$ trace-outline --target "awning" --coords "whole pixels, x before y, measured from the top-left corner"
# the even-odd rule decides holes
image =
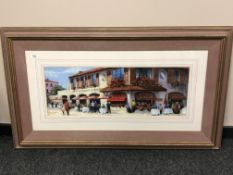
[[[88,96],[75,97],[71,99],[73,100],[78,100],[91,99],[89,100],[96,99],[108,99],[109,97],[102,95],[92,95],[90,96],[86,97]]]
[[[104,95],[101,95],[97,98],[100,99],[107,99],[110,98]]]
[[[98,99],[99,96],[95,95],[92,95],[87,98],[89,99]]]
[[[89,98],[86,96],[82,96],[77,99],[81,100],[85,100]]]
[[[135,99],[139,101],[142,100],[143,101],[144,100],[148,100],[146,101],[151,100],[155,100],[156,99],[155,95],[151,92],[140,92],[135,94]]]
[[[126,95],[124,94],[113,94],[110,98],[109,97],[107,101],[112,102],[124,102],[126,99]]]
[[[175,100],[183,100],[187,98],[181,93],[177,92],[171,92],[173,93],[169,93],[169,95],[168,95],[170,99]]]
[[[67,98],[63,98],[58,96],[56,97],[55,97],[49,100],[62,100]]]
[[[138,86],[128,85],[124,85],[126,86],[118,87],[108,87],[101,89],[101,92],[117,92],[132,91],[165,91],[168,89],[166,89],[162,86],[161,85],[157,85],[153,87],[149,88],[145,88]]]
[[[61,100],[56,99],[51,101],[57,103],[62,102],[62,100]]]
[[[90,95],[89,93],[88,99],[92,100],[93,99],[99,99],[97,98],[101,95],[97,93],[91,93]]]

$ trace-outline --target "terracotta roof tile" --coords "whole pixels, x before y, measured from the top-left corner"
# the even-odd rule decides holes
[[[100,68],[95,68],[85,71],[77,73],[69,77],[72,77],[84,75],[93,73],[102,71],[107,69],[109,68],[102,68],[98,67]]]

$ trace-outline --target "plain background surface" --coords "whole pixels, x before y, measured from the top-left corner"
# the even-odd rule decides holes
[[[0,0],[0,27],[122,27],[145,26],[233,26],[233,13],[232,8],[233,4],[233,0],[225,0],[221,1],[213,0],[188,0],[190,1],[182,0],[173,1],[167,0],[99,0],[97,1],[89,0],[23,0],[19,1],[11,0]],[[10,118],[6,92],[5,81],[4,68],[3,64],[2,51],[0,51],[0,123],[10,123]],[[233,107],[231,107],[233,103],[233,67],[230,71],[230,77],[228,91],[224,126],[233,126]]]

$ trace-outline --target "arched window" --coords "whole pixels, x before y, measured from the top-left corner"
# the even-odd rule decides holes
[[[67,95],[62,95],[62,99],[67,99]]]
[[[77,96],[73,94],[68,97],[70,97],[70,101],[71,100],[75,97]]]
[[[167,71],[165,69],[161,69],[159,72],[159,83],[167,82]]]

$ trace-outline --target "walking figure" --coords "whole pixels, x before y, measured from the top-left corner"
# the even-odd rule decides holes
[[[65,112],[66,112],[68,116],[69,114],[70,106],[68,100],[65,99],[63,102],[63,106],[62,111],[64,116]]]

